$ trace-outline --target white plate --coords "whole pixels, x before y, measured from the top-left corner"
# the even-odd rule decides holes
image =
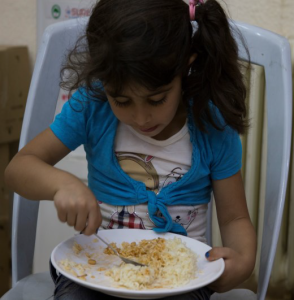
[[[185,293],[203,287],[216,280],[224,272],[224,263],[223,258],[212,262],[208,262],[205,257],[205,253],[212,248],[196,240],[180,235],[169,233],[158,234],[151,230],[129,229],[114,229],[110,230],[103,230],[99,231],[99,235],[110,243],[115,242],[119,247],[122,242],[138,242],[143,239],[153,239],[159,237],[172,240],[175,236],[179,238],[192,250],[198,255],[197,268],[197,278],[193,279],[186,285],[171,289],[133,290],[114,287],[109,277],[104,276],[103,272],[96,271],[100,267],[105,267],[109,268],[120,263],[120,259],[113,255],[106,255],[102,253],[106,246],[94,236],[77,235],[57,245],[52,252],[51,257],[52,263],[58,271],[71,280],[90,289],[97,290],[110,295],[117,297],[129,299],[155,299]],[[78,263],[87,264],[89,259],[83,254],[79,255],[75,255],[72,248],[75,241],[86,249],[85,251],[89,253],[97,253],[97,265],[93,266],[85,281],[64,270],[60,265],[60,260],[68,259]]]

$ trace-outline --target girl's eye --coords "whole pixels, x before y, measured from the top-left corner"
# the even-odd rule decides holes
[[[115,99],[113,99],[114,104],[119,107],[125,107],[129,105],[131,103],[129,101],[121,102],[120,102]]]
[[[166,97],[162,98],[161,100],[155,101],[150,101],[149,103],[154,106],[157,106],[162,104],[166,102],[167,98],[166,100]]]

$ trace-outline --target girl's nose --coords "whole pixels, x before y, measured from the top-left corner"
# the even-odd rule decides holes
[[[133,113],[133,120],[139,127],[143,127],[150,122],[151,118],[151,115],[148,109],[147,109],[142,106],[142,107],[135,109]]]

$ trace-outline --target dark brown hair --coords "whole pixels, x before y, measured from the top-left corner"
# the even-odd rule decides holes
[[[245,101],[246,91],[241,70],[241,65],[238,59],[238,49],[232,33],[228,19],[219,3],[214,0],[208,0],[196,8],[195,20],[198,27],[194,31],[190,21],[188,5],[182,0],[100,0],[94,8],[87,27],[85,36],[81,37],[70,54],[68,62],[63,68],[62,73],[67,70],[70,75],[61,82],[61,86],[71,92],[82,86],[87,89],[92,99],[107,100],[106,96],[98,83],[108,84],[118,93],[128,84],[135,82],[151,90],[155,90],[161,86],[169,84],[176,76],[182,76],[183,101],[193,100],[193,111],[196,125],[205,132],[205,122],[209,122],[218,129],[222,129],[211,113],[210,100],[219,109],[226,123],[240,133],[244,133],[247,126]],[[192,54],[198,54],[193,63],[189,66],[189,60]]]

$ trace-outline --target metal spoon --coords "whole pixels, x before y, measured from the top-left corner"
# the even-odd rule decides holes
[[[136,266],[147,266],[147,265],[140,263],[130,259],[124,257],[119,254],[117,250],[104,240],[101,237],[94,233],[95,236],[110,248],[115,254],[116,255],[123,261],[126,263],[135,265]]]

